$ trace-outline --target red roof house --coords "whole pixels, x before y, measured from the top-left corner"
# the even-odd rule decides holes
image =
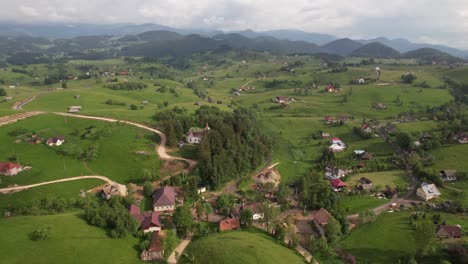
[[[22,171],[22,166],[19,164],[12,163],[8,162],[3,162],[5,163],[0,163],[0,175],[13,176],[17,175],[18,173]]]
[[[163,238],[160,233],[161,232],[154,232],[152,238],[152,239],[148,248],[149,249],[142,252],[140,257],[142,261],[147,261],[151,262],[164,260],[163,259],[164,255],[164,242]]]
[[[440,238],[461,238],[462,236],[462,232],[460,227],[458,226],[442,225],[438,225],[436,229],[436,236]]]
[[[341,191],[345,186],[346,188],[346,184],[339,179],[334,179],[330,181],[331,187],[336,191]]]
[[[136,205],[132,204],[129,208],[129,212],[132,217],[137,221],[140,223],[140,230],[142,230],[146,233],[147,232],[157,231],[161,230],[161,223],[159,219],[160,215],[160,212],[149,212],[142,214],[140,212],[140,208]]]
[[[241,228],[240,227],[240,223],[239,219],[224,219],[219,222],[219,230],[222,231],[227,231],[237,229]]]

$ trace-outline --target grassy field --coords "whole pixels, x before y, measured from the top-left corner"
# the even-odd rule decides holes
[[[450,169],[454,169],[462,171],[468,171],[468,163],[466,162],[466,158],[468,155],[468,144],[456,144],[458,145],[445,146],[441,148],[430,151],[429,153],[433,155],[436,160],[435,165],[431,166],[433,168],[437,170]]]
[[[363,212],[363,211],[377,207],[388,202],[388,199],[378,199],[374,197],[357,195],[348,195],[341,198],[338,205],[338,210],[345,214],[353,214]]]
[[[357,229],[352,231],[340,244],[341,247],[355,256],[359,263],[396,263],[399,258],[411,254],[415,254],[417,250],[422,245],[417,245],[414,236],[414,232],[408,222],[409,213],[385,213],[378,217],[376,222],[362,226]]]
[[[185,258],[181,259],[180,263],[185,263],[216,264],[220,263],[227,264],[234,264],[241,263],[245,264],[254,263],[305,263],[302,257],[296,253],[275,241],[269,236],[259,231],[251,230],[247,231],[236,231],[219,234],[193,241],[187,248],[185,252],[189,256],[195,260],[192,262]]]
[[[7,186],[11,184],[18,184],[23,185],[82,175],[103,175],[122,183],[143,181],[146,174],[150,173],[155,175],[159,174],[160,161],[154,150],[156,145],[151,134],[131,126],[119,124],[112,124],[101,122],[49,115],[34,117],[12,124],[0,128],[0,141],[3,149],[0,155],[0,160],[5,161],[12,156],[16,156],[21,164],[33,166],[32,170],[23,172],[15,177],[0,176],[1,182],[0,186]],[[76,158],[59,154],[54,149],[43,144],[35,145],[24,142],[15,143],[16,138],[8,134],[20,128],[24,128],[45,138],[65,134],[66,142],[58,148],[65,148],[73,145],[78,149],[85,149],[92,144],[98,147],[98,159],[86,163]],[[97,140],[84,139],[80,137],[89,126],[94,126],[100,135]],[[152,154],[148,156],[134,154],[138,151],[147,151]]]
[[[386,185],[393,187],[399,186],[407,184],[408,177],[404,171],[385,171],[383,172],[376,172],[356,174],[351,176],[347,178],[346,182],[351,186],[357,185],[358,182],[361,177],[365,177],[371,180],[374,186],[380,186],[384,189]]]
[[[46,198],[51,200],[57,198],[78,198],[81,190],[85,190],[86,191],[97,186],[104,184],[106,182],[96,179],[85,179],[71,182],[57,183],[49,185],[40,186],[19,192],[11,194],[0,194],[0,210],[12,206],[24,204],[28,204],[32,202],[37,202],[42,199]]]
[[[438,127],[438,123],[434,121],[422,121],[418,122],[402,123],[396,124],[397,129],[400,131],[408,133],[420,133],[425,132],[432,131]]]
[[[23,263],[51,264],[80,263],[140,263],[138,256],[139,252],[134,248],[138,243],[138,239],[131,237],[120,239],[112,239],[106,235],[106,231],[97,227],[90,226],[75,213],[67,213],[65,214],[42,216],[32,216],[5,218],[0,218],[0,254],[2,263],[16,264]],[[31,241],[28,236],[35,229],[47,226],[52,227],[50,239],[41,241]]]

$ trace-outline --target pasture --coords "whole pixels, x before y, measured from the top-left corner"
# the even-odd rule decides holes
[[[106,231],[100,228],[88,225],[81,217],[80,213],[67,213],[63,214],[40,216],[23,216],[0,219],[0,232],[3,234],[0,237],[0,254],[2,258],[1,262],[13,264],[28,263],[46,264],[51,263],[124,263],[141,263],[139,260],[139,252],[134,248],[138,243],[138,239],[131,237],[119,239],[113,239],[107,236]],[[51,227],[51,235],[49,239],[40,241],[33,241],[29,238],[29,234],[35,230],[44,227]]]
[[[214,235],[196,240],[189,245],[184,252],[191,260],[187,259],[186,257],[182,257],[180,263],[186,263],[215,264],[219,263],[230,264],[242,263],[246,264],[255,263],[292,263],[305,263],[302,257],[290,249],[280,244],[268,235],[260,231],[250,229],[246,231],[233,231]]]

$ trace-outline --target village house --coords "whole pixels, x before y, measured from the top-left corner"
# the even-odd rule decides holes
[[[463,235],[460,226],[442,225],[438,225],[436,228],[436,236],[439,238],[461,238]]]
[[[370,160],[374,158],[375,157],[371,154],[363,150],[355,150],[354,152],[358,160]]]
[[[331,188],[336,192],[344,191],[344,190],[346,186],[346,184],[342,181],[339,179],[334,179],[330,181]]]
[[[108,200],[114,195],[118,195],[120,194],[118,186],[117,186],[113,184],[107,184],[101,191],[101,197],[104,199]]]
[[[240,223],[239,219],[231,218],[227,219],[225,219],[220,221],[219,224],[219,231],[228,231],[238,229],[240,228]]]
[[[468,133],[460,133],[458,134],[454,137],[454,139],[459,142],[457,143],[463,144],[467,144],[468,142]]]
[[[76,113],[81,111],[82,109],[82,107],[80,106],[70,106],[68,112],[71,113]]]
[[[176,201],[176,192],[174,188],[165,186],[156,190],[153,194],[153,209],[155,212],[160,211],[172,211],[175,209]]]
[[[324,121],[328,124],[336,123],[336,121],[334,117],[330,116],[325,116]]]
[[[187,143],[194,144],[198,144],[202,142],[203,137],[211,130],[207,122],[204,129],[196,128],[191,128],[187,134],[186,139]]]
[[[368,124],[364,124],[361,126],[361,130],[365,133],[368,134],[372,133],[372,129]]]
[[[382,103],[377,103],[373,105],[374,109],[381,110],[386,109],[386,105]]]
[[[252,212],[252,219],[254,220],[258,220],[264,218],[263,207],[262,209],[262,204],[258,203],[251,203],[253,204],[240,205],[236,206],[231,212],[232,217],[235,218],[240,218],[240,216],[243,210],[250,209]]]
[[[147,212],[143,214],[140,213],[140,208],[136,205],[132,204],[129,208],[129,212],[130,214],[134,219],[140,223],[140,228],[138,228],[144,232],[144,233],[157,231],[161,230],[160,214],[160,212]]]
[[[289,99],[289,98],[285,96],[277,96],[276,98],[275,96],[274,102],[279,103],[284,103],[290,100]]]
[[[149,245],[148,250],[144,250],[141,254],[140,257],[141,261],[153,262],[158,261],[162,261],[164,257],[164,243],[163,232],[161,231],[155,231],[157,232],[153,232],[151,241]]]
[[[322,138],[326,138],[325,139],[330,137],[330,134],[325,132],[322,132],[321,135]]]
[[[323,227],[327,225],[329,221],[332,216],[330,214],[326,209],[322,208],[321,209],[315,212],[313,212],[313,221],[317,224]]]
[[[335,166],[326,166],[325,178],[326,178],[329,180],[337,179],[345,177],[347,174],[351,172],[352,171],[344,170],[343,170]]]
[[[62,145],[65,140],[65,137],[62,135],[60,135],[55,137],[49,138],[47,139],[46,144],[49,146],[58,146]]]
[[[444,181],[453,181],[457,180],[457,171],[455,170],[444,170],[440,171],[440,178]]]
[[[331,145],[329,148],[332,152],[340,152],[346,149],[346,147],[345,143],[338,138],[336,137],[335,137],[330,141]]]
[[[0,163],[0,175],[13,176],[17,175],[19,173],[23,170],[23,167],[19,164],[12,163],[8,162],[2,162],[4,163]]]
[[[333,84],[329,84],[326,89],[326,91],[330,93],[335,92],[339,91],[338,90]]]
[[[438,198],[441,194],[435,184],[431,184],[424,182],[421,185],[421,187],[417,189],[417,195],[422,199],[426,201],[428,201],[434,198]]]

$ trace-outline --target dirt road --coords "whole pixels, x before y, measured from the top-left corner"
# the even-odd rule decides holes
[[[64,182],[79,180],[84,179],[99,179],[104,181],[110,184],[119,184],[118,183],[115,182],[104,176],[94,175],[90,175],[92,176],[82,176],[67,178],[51,181],[34,184],[22,186],[18,186],[5,188],[0,189],[0,193],[4,194],[12,192],[20,191],[40,186],[57,183]],[[121,188],[127,188],[123,185],[120,184],[118,185],[124,186]]]

